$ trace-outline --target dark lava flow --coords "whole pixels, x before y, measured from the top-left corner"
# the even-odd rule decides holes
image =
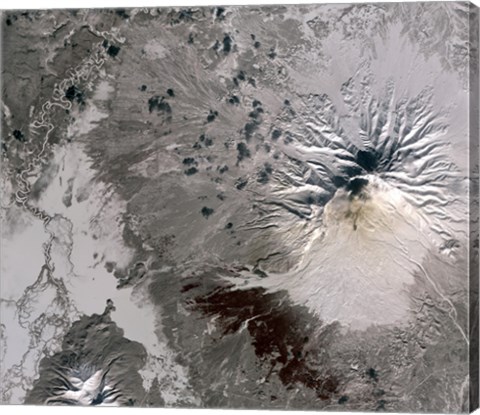
[[[205,295],[193,297],[192,307],[207,316],[218,316],[217,322],[223,335],[236,334],[245,324],[251,337],[256,356],[261,360],[269,362],[271,366],[267,379],[279,364],[278,375],[281,381],[288,389],[293,388],[297,382],[313,390],[320,399],[328,400],[339,390],[339,381],[335,375],[327,373],[321,373],[313,365],[315,351],[310,345],[310,341],[314,336],[315,327],[312,323],[313,318],[304,307],[296,306],[285,306],[288,301],[285,293],[268,293],[262,288],[253,288],[245,290],[232,289],[231,286],[217,288]],[[183,286],[182,292],[188,292],[199,286],[194,283]]]

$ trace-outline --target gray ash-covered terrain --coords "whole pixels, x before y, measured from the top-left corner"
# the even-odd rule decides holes
[[[457,413],[474,409],[478,394],[475,371],[478,291],[469,274],[478,262],[478,222],[473,204],[478,202],[478,159],[472,152],[478,127],[478,16],[476,7],[464,2],[412,3],[89,10],[6,11],[2,12],[1,178],[1,403],[9,404],[201,407]]]

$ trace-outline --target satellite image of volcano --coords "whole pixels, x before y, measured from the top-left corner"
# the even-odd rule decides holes
[[[1,92],[0,403],[10,404],[466,413],[478,405],[478,202],[478,9],[468,2],[437,2],[268,6],[3,11],[1,21],[2,85]]]

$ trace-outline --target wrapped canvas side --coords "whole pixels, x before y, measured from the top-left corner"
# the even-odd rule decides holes
[[[469,299],[470,303],[469,318],[470,334],[469,338],[470,342],[469,351],[470,369],[470,412],[479,408],[479,277],[479,191],[479,139],[479,121],[480,117],[479,102],[480,85],[479,80],[479,8],[470,3],[470,64],[469,73],[470,115],[469,119],[470,125],[470,241],[470,267],[469,274],[470,294]]]

